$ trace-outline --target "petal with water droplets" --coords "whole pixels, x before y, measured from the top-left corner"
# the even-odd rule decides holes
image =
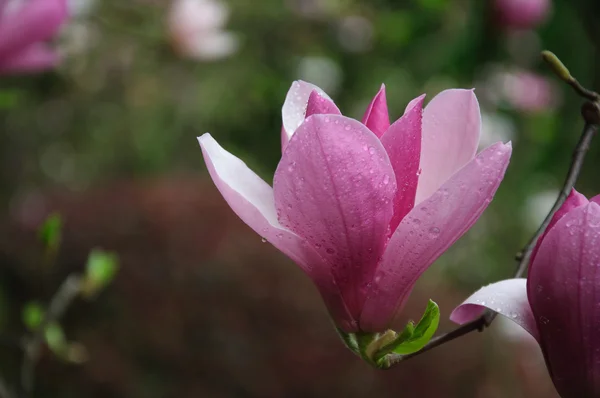
[[[534,338],[539,339],[537,326],[530,306],[527,297],[527,280],[523,278],[511,279],[502,281],[483,287],[468,298],[462,304],[455,308],[449,318],[454,322],[460,324],[464,324],[472,321],[481,316],[486,308],[504,316],[518,324],[531,334]]]
[[[423,133],[421,159],[421,172],[416,197],[416,203],[419,203],[435,192],[447,179],[471,160],[475,156],[479,142],[481,127],[481,116],[478,102],[473,90],[452,89],[443,91],[431,100],[424,110],[423,119]]]
[[[529,272],[529,301],[536,319],[540,335],[540,343],[557,390],[564,397],[593,397],[600,396],[600,337],[598,333],[600,329],[600,271],[600,206],[593,201],[585,205],[576,207],[563,216],[546,235],[541,244],[537,255]]]
[[[418,172],[421,148],[422,110],[424,95],[419,97],[412,107],[408,108],[403,116],[394,123],[380,139],[388,154],[396,176],[398,188],[394,203],[394,215],[390,223],[390,235],[394,232],[403,218],[414,207],[415,195],[419,177]]]
[[[362,119],[362,123],[368,127],[376,136],[381,137],[386,132],[390,125],[387,103],[385,89],[385,85],[382,84],[380,89],[369,105]]]
[[[282,150],[282,154],[289,140],[296,130],[305,119],[307,105],[310,95],[313,91],[317,91],[322,97],[331,101],[330,97],[320,88],[313,84],[299,80],[293,82],[286,96],[282,110],[282,117],[283,125],[281,134]]]
[[[402,221],[389,241],[381,262],[378,267],[360,319],[360,328],[365,331],[380,331],[386,328],[396,313],[401,310],[419,276],[446,250],[473,225],[491,201],[503,177],[509,162],[512,149],[510,144],[497,143],[483,151],[448,180],[429,198],[415,206]]]
[[[320,94],[317,90],[313,90],[310,95],[307,103],[306,112],[306,117],[312,116],[314,114],[330,114],[341,115],[341,113],[333,101],[327,98]]]
[[[251,170],[241,160],[225,150],[207,133],[198,138],[208,170],[216,186],[232,209],[242,220],[256,232],[297,263],[311,278],[318,287],[331,314],[339,327],[349,332],[355,331],[356,323],[349,314],[338,288],[331,275],[331,268],[316,251],[301,238],[289,230],[281,226],[277,219],[272,188]]]
[[[287,147],[275,173],[274,184],[275,201],[280,223],[311,243],[331,265],[333,274],[351,314],[356,318],[362,306],[365,288],[384,249],[388,225],[393,213],[393,201],[396,191],[395,177],[386,152],[378,138],[360,122],[340,115],[312,115],[297,130]]]

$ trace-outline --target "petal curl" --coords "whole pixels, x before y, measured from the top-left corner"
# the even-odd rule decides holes
[[[312,115],[298,128],[287,147],[275,173],[274,182],[275,201],[280,223],[308,241],[332,265],[332,272],[353,317],[357,317],[362,304],[366,287],[372,276],[378,260],[383,253],[389,222],[393,213],[393,201],[396,191],[395,177],[386,152],[378,138],[362,124],[355,120],[340,115]]]
[[[380,89],[369,105],[362,119],[362,123],[368,127],[377,137],[381,137],[387,130],[390,126],[390,123],[384,83],[382,84]]]
[[[299,80],[293,82],[286,96],[282,110],[282,119],[283,125],[281,133],[282,153],[295,131],[305,119],[307,105],[310,95],[313,91],[317,91],[322,97],[331,101],[331,98],[320,88],[313,84]]]
[[[317,90],[313,90],[310,95],[307,103],[306,110],[306,117],[312,116],[314,114],[330,114],[341,115],[341,113],[333,101],[321,95]]]
[[[542,242],[537,255],[529,272],[529,299],[540,334],[540,341],[552,378],[559,393],[564,397],[594,397],[600,395],[600,292],[600,211],[600,206],[593,201],[583,206],[576,207],[561,218],[548,233]]]
[[[533,314],[527,298],[527,294],[526,279],[520,278],[518,279],[510,279],[491,284],[482,288],[473,294],[460,305],[454,309],[450,316],[451,321],[460,324],[464,324],[472,321],[481,315],[486,308],[504,316],[521,326],[535,338],[539,341],[539,335]]]
[[[493,198],[508,165],[512,149],[510,144],[497,143],[483,151],[448,180],[429,198],[415,206],[402,221],[391,238],[381,261],[378,267],[359,322],[362,330],[369,331],[381,331],[387,327],[396,313],[401,310],[419,276],[446,250],[474,224]]]
[[[466,164],[473,159],[477,151],[481,129],[481,116],[478,102],[473,90],[451,89],[442,92],[433,98],[424,110],[423,121],[423,134],[421,158],[421,173],[417,190],[416,203],[419,203],[435,192],[447,179]]]
[[[346,331],[356,331],[356,323],[350,315],[341,297],[339,290],[332,277],[330,267],[317,252],[300,237],[280,225],[277,219],[272,188],[262,179],[246,166],[244,162],[225,150],[207,133],[198,138],[207,167],[214,183],[234,212],[249,226],[256,232],[297,263],[316,284],[332,316],[340,328]]]
[[[410,210],[414,207],[415,197],[418,181],[418,174],[421,146],[421,137],[424,94],[414,102],[412,107],[408,108],[403,116],[394,123],[380,139],[387,152],[396,176],[398,189],[394,201],[394,214],[390,224],[390,235],[394,232],[401,221]]]

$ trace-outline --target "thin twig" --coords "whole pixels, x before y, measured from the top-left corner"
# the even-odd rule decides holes
[[[582,108],[582,114],[586,122],[578,143],[573,151],[571,163],[565,180],[554,205],[536,232],[522,250],[515,256],[518,263],[514,277],[519,278],[524,275],[538,240],[547,228],[556,212],[564,203],[576,183],[591,142],[598,129],[597,123],[600,118],[600,108],[598,104],[600,95],[581,86],[573,77],[565,81],[572,86],[578,94],[584,98],[595,102],[586,102]],[[488,310],[482,316],[451,331],[434,338],[419,351],[409,355],[389,354],[388,359],[388,367],[392,367],[402,361],[412,358],[464,335],[468,334],[474,331],[481,331],[490,326],[498,313]]]
[[[13,398],[14,396],[12,392],[9,389],[6,383],[3,378],[0,377],[0,398]]]
[[[35,376],[35,369],[40,358],[44,340],[44,334],[47,326],[59,320],[73,301],[81,293],[82,280],[81,276],[73,274],[67,277],[52,298],[44,318],[33,336],[26,344],[21,370],[21,385],[25,397],[30,396],[34,388]]]

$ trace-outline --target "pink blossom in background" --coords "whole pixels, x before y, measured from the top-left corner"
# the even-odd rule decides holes
[[[476,155],[480,134],[481,120],[478,102],[472,90],[447,90],[434,97],[423,111],[424,94],[410,102],[401,118],[390,125],[384,86],[378,93],[369,106],[361,122],[341,115],[336,105],[320,88],[302,81],[292,83],[283,106],[282,157],[275,173],[273,188],[253,172],[239,159],[222,148],[209,133],[204,134],[199,140],[210,175],[225,199],[241,219],[265,239],[296,262],[316,284],[336,324],[346,332],[378,332],[386,329],[397,312],[401,310],[418,277],[447,249],[474,224],[492,199],[504,175],[511,153],[511,144],[496,143]]]
[[[591,398],[600,396],[600,271],[600,195],[588,201],[584,196],[573,190],[565,203],[553,218],[548,228],[536,246],[529,270],[528,279],[510,279],[492,284],[481,289],[456,308],[450,318],[461,325],[474,319],[487,307],[507,317],[520,325],[536,339],[541,348],[556,389],[563,398]]]
[[[559,93],[555,86],[546,77],[530,71],[520,69],[504,68],[499,68],[490,75],[488,80],[485,84],[485,88],[486,96],[496,103],[502,102],[506,103],[516,110],[527,113],[534,113],[541,112],[553,109],[560,103],[560,98]]]
[[[527,112],[537,112],[553,108],[556,104],[556,95],[554,88],[546,78],[535,73],[523,71],[505,75],[504,94],[509,103],[516,109]]]
[[[529,29],[534,28],[546,20],[552,7],[551,0],[494,0],[494,5],[493,7],[494,15],[499,23],[503,26],[508,28],[525,29]]]
[[[0,73],[20,73],[35,72],[55,67],[59,61],[59,55],[46,42],[54,37],[68,16],[66,0],[0,0]]]
[[[223,30],[229,15],[229,9],[225,3],[219,0],[173,0],[168,16],[168,31],[175,50],[182,56],[203,61],[210,61],[224,58],[234,53],[238,47],[238,38],[232,33]]]

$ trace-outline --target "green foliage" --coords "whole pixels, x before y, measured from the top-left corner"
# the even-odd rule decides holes
[[[430,300],[420,321],[415,325],[413,321],[408,322],[402,332],[398,334],[394,333],[393,339],[384,335],[385,342],[377,344],[376,348],[373,355],[375,362],[380,366],[385,367],[385,356],[391,353],[406,355],[414,353],[422,349],[431,339],[437,330],[439,323],[440,313],[438,305],[434,301]]]
[[[115,253],[103,251],[104,250],[94,249],[89,255],[86,266],[86,270],[84,282],[84,290],[87,295],[92,295],[108,285],[114,278],[118,270],[118,258]]]
[[[67,349],[68,345],[64,332],[60,324],[56,322],[48,324],[44,331],[44,338],[46,343],[53,353],[62,358]]]
[[[431,340],[439,325],[440,313],[438,305],[434,301],[430,300],[429,301],[424,314],[418,324],[415,326],[411,320],[405,327],[405,328],[396,341],[391,344],[392,351],[395,353],[404,355],[411,354],[420,350]]]
[[[26,303],[22,310],[22,320],[26,327],[30,330],[34,331],[38,329],[43,321],[45,314],[45,310],[42,305],[36,302],[33,301]]]
[[[62,233],[62,224],[63,224],[61,216],[57,213],[53,213],[47,217],[41,226],[38,231],[38,235],[40,239],[44,245],[48,250],[54,251],[58,250],[61,241]]]

